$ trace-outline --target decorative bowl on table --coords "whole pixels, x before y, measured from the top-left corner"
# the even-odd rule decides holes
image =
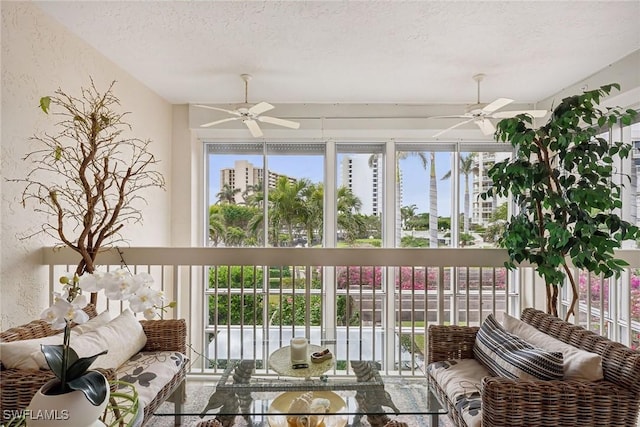
[[[340,396],[333,392],[329,391],[298,391],[294,392],[285,392],[281,394],[273,400],[268,410],[268,423],[270,427],[299,427],[303,426],[316,427],[342,427],[346,426],[348,419],[347,415],[343,413],[346,409],[346,403]]]
[[[334,356],[318,363],[311,362],[311,354],[318,352],[322,352],[325,348],[309,343],[308,348],[307,362],[308,368],[297,369],[293,369],[293,365],[291,361],[291,350],[290,346],[284,346],[274,351],[269,357],[268,363],[270,368],[280,375],[285,376],[310,378],[311,377],[319,377],[333,367],[335,362]]]

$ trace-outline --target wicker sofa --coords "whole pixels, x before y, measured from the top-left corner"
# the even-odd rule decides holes
[[[521,320],[544,333],[573,346],[602,356],[602,368],[604,379],[597,381],[571,380],[516,380],[491,376],[484,377],[477,389],[481,399],[481,418],[483,427],[550,426],[595,426],[636,426],[640,402],[640,352],[632,350],[625,346],[535,309],[527,308],[522,313]],[[431,325],[429,329],[428,339],[429,363],[474,358],[474,345],[479,327]],[[459,409],[461,402],[452,402],[434,376],[428,373],[428,378],[441,403],[447,407],[450,418],[456,426],[468,426]]]
[[[141,355],[150,356],[162,354],[161,363],[168,363],[173,365],[169,380],[158,385],[159,391],[154,393],[148,402],[144,403],[144,412],[141,425],[145,424],[151,417],[156,409],[165,401],[172,401],[179,407],[184,400],[185,390],[184,383],[188,359],[180,357],[166,357],[165,354],[179,354],[184,355],[186,351],[186,321],[182,320],[162,320],[140,321],[147,339],[145,346],[138,354],[130,359],[141,359]],[[42,385],[54,377],[51,370],[7,369],[0,364],[0,413],[4,414],[26,408],[33,396]],[[61,332],[58,330],[52,330],[49,324],[41,320],[36,320],[27,324],[9,329],[0,334],[0,341],[7,342],[47,337]],[[101,370],[109,380],[118,379],[133,382],[130,375],[118,368],[117,370],[109,369]],[[95,306],[90,305],[85,308],[90,318],[97,317]],[[181,422],[176,417],[176,426]]]

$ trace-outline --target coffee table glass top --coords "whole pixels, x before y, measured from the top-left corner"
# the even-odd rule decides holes
[[[342,427],[346,425],[359,425],[361,419],[366,419],[371,427],[384,426],[389,421],[407,419],[410,426],[437,425],[437,416],[448,413],[440,405],[430,389],[426,378],[422,376],[381,376],[374,362],[351,362],[353,374],[341,376],[330,375],[319,378],[261,377],[253,372],[254,361],[233,361],[218,379],[209,382],[188,378],[186,402],[182,405],[181,414],[194,420],[218,420],[229,425],[238,424],[271,427],[288,427],[295,418],[303,416],[316,416],[318,412],[322,413],[322,421],[326,427]],[[162,405],[155,416],[174,416],[175,412],[173,405]]]

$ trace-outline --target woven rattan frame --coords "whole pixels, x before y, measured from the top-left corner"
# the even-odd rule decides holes
[[[547,334],[576,347],[599,354],[603,357],[604,380],[594,382],[573,380],[553,381],[514,380],[494,377],[484,378],[482,386],[482,427],[534,427],[538,426],[587,427],[618,426],[636,427],[640,400],[640,352],[634,351],[625,346],[535,309],[528,308],[523,311],[521,319]],[[459,358],[473,358],[473,344],[478,327],[432,325],[428,330],[429,362]],[[434,379],[429,375],[429,380],[439,399],[449,409],[449,416],[456,426],[468,427],[454,406]]]
[[[8,411],[16,411],[26,408],[33,396],[43,384],[54,377],[51,371],[43,370],[6,369],[0,365],[0,414],[4,414]],[[142,351],[174,351],[186,354],[186,323],[184,319],[176,320],[164,320],[140,321],[147,338],[146,344]],[[187,366],[185,362],[179,371],[144,409],[144,417],[143,424],[149,420],[156,409],[166,400],[171,400],[179,407],[185,399],[184,379],[186,375]],[[60,331],[51,329],[49,324],[41,320],[36,320],[27,324],[6,330],[0,334],[0,340],[6,342],[45,337],[60,333]],[[84,309],[91,318],[97,315],[95,306],[89,305]],[[110,381],[115,379],[115,370],[102,370]]]

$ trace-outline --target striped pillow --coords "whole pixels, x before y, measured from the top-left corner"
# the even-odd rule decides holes
[[[526,379],[559,380],[563,379],[563,354],[559,352],[550,352],[536,348],[516,336],[506,332],[493,316],[489,315],[485,320],[477,333],[473,351],[476,359],[495,375],[513,379]]]

